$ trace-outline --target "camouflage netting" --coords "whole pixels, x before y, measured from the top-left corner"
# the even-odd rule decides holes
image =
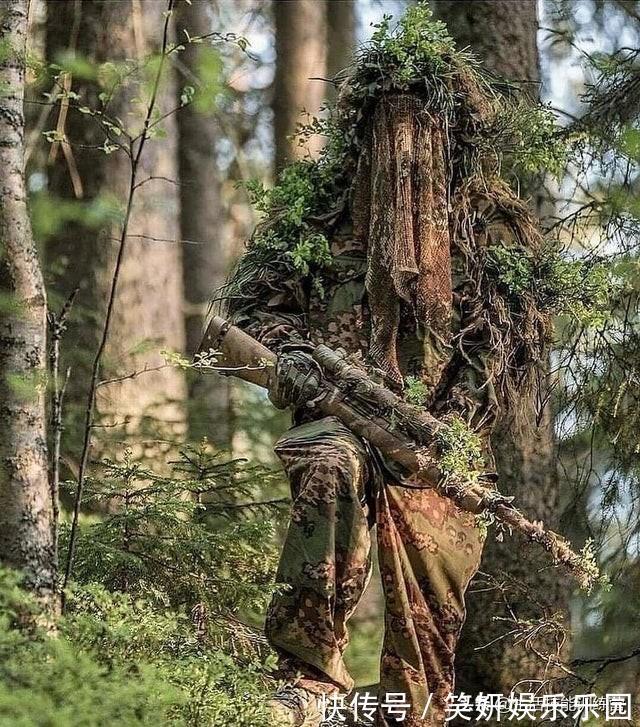
[[[452,280],[448,214],[448,172],[446,134],[441,118],[430,114],[419,97],[405,94],[386,96],[375,106],[360,155],[351,204],[354,236],[367,241],[368,263],[366,286],[373,325],[369,345],[370,359],[394,382],[401,384],[402,380],[396,352],[396,342],[400,320],[400,300],[404,301],[414,308],[415,315],[448,345],[451,339]]]
[[[485,74],[470,54],[456,51],[442,24],[432,21],[425,9],[415,10],[413,21],[405,19],[397,31],[380,30],[370,45],[361,50],[356,63],[342,80],[337,104],[327,121],[310,129],[327,134],[327,145],[319,160],[299,162],[284,170],[275,189],[255,195],[267,217],[258,227],[223,293],[230,315],[246,314],[260,302],[280,292],[283,275],[295,280],[302,288],[323,287],[323,272],[331,263],[328,241],[347,224],[353,224],[354,234],[367,240],[367,288],[371,313],[370,356],[392,381],[402,381],[394,350],[402,300],[413,306],[417,320],[425,321],[446,345],[451,341],[451,252],[454,248],[464,259],[465,273],[473,283],[465,298],[464,328],[455,338],[460,355],[465,356],[465,338],[487,330],[492,343],[492,381],[502,400],[520,398],[548,337],[548,314],[538,307],[534,290],[514,292],[506,289],[490,260],[487,244],[476,241],[478,215],[506,219],[504,245],[517,247],[533,259],[542,249],[542,236],[529,210],[499,174],[523,138],[517,121],[522,108],[516,89]]]

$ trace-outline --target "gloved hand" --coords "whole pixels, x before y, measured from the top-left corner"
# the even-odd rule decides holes
[[[269,394],[269,398],[276,408],[283,409],[289,406],[299,407],[317,396],[322,378],[322,372],[319,365],[314,360],[310,354],[301,350],[292,350],[281,354],[278,358],[274,380],[274,384]]]

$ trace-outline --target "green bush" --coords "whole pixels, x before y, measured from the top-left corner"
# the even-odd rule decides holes
[[[270,724],[264,708],[267,682],[257,651],[253,654],[247,649],[232,658],[225,650],[197,637],[191,619],[166,607],[156,598],[143,599],[120,593],[112,594],[97,585],[76,589],[70,597],[68,612],[58,625],[58,633],[53,635],[33,625],[39,614],[38,604],[19,588],[17,574],[0,570],[0,725],[86,727],[97,725],[249,725],[257,727]]]
[[[85,520],[80,524],[73,576],[82,583],[101,583],[109,589],[135,594],[159,590],[173,606],[190,608],[200,601],[217,610],[259,609],[270,594],[276,562],[273,522],[269,511],[259,505],[261,489],[273,482],[273,475],[267,471],[226,460],[204,443],[197,447],[185,447],[167,472],[160,472],[137,460],[127,450],[122,461],[103,460],[98,475],[87,479],[83,504],[112,513],[107,517]],[[66,553],[67,527],[61,529],[62,551]]]
[[[36,727],[89,727],[100,725],[225,725],[243,727],[272,726],[265,705],[271,687],[267,671],[271,657],[259,632],[240,622],[238,614],[262,610],[271,593],[275,561],[272,509],[260,506],[257,481],[270,483],[270,473],[225,460],[205,445],[185,448],[167,472],[160,474],[126,452],[122,461],[105,460],[95,476],[86,483],[85,504],[99,502],[109,514],[82,519],[79,531],[73,582],[68,592],[64,616],[57,621],[54,633],[37,600],[21,589],[18,573],[0,569],[0,726]],[[66,552],[69,531],[63,527],[62,552]]]

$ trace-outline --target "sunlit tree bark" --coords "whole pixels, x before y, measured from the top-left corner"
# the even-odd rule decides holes
[[[357,21],[355,0],[326,0],[327,24],[327,73],[329,78],[333,78],[350,64],[356,43]]]
[[[159,92],[158,114],[169,114],[153,128],[160,138],[149,139],[141,159],[125,257],[123,262],[108,341],[101,369],[101,379],[108,380],[135,373],[134,377],[99,386],[97,394],[98,411],[111,427],[95,431],[127,438],[142,431],[154,436],[161,421],[163,432],[183,431],[186,388],[182,372],[164,365],[159,349],[184,350],[183,294],[177,175],[175,100],[170,73],[165,73]],[[71,324],[62,345],[63,355],[73,366],[66,411],[83,402],[88,363],[96,348],[113,273],[121,218],[109,219],[108,210],[124,208],[130,185],[131,161],[121,149],[106,153],[101,147],[105,140],[104,129],[87,114],[79,113],[71,104],[61,125],[62,104],[57,104],[51,123],[61,128],[69,143],[51,150],[48,172],[48,189],[54,204],[82,203],[79,217],[67,221],[46,242],[46,254],[53,279],[52,292],[64,298],[76,285],[80,287]],[[47,6],[47,55],[50,62],[72,54],[90,63],[91,72],[67,76],[68,86],[88,108],[101,109],[100,92],[106,90],[99,80],[106,64],[140,60],[159,50],[164,3],[152,1],[64,0]],[[116,88],[107,112],[130,130],[140,128],[150,89],[135,82],[136,71]]]
[[[28,216],[24,171],[24,120],[23,101],[26,55],[27,1],[23,0],[1,0],[0,5],[0,44],[3,50],[0,62],[0,241],[0,563],[22,570],[28,586],[45,599],[51,599],[55,589],[55,557],[52,527],[52,504],[48,485],[45,410],[46,369],[46,297],[42,274]]]
[[[180,229],[183,242],[183,279],[185,294],[185,321],[187,354],[194,355],[200,343],[207,307],[213,292],[224,283],[228,260],[224,232],[224,212],[221,197],[221,187],[216,158],[216,141],[219,131],[212,107],[201,108],[198,104],[189,104],[177,113],[180,190]],[[205,435],[220,446],[230,447],[230,384],[226,378],[210,375],[195,376],[189,387],[189,427],[192,438],[199,439]],[[217,52],[207,43],[186,43],[186,37],[205,36],[213,31],[214,9],[212,0],[193,0],[190,4],[183,0],[177,7],[176,30],[177,43],[186,44],[178,64],[179,83],[177,87],[178,103],[185,86],[196,88],[202,82],[201,69],[209,54]]]
[[[308,145],[301,148],[293,137],[299,122],[307,120],[304,113],[317,114],[325,98],[327,82],[320,79],[325,78],[327,66],[327,40],[325,0],[274,0],[273,7],[275,30],[276,64],[272,106],[274,117],[274,148],[275,168],[279,171],[288,161],[318,151],[321,140],[313,137]]]

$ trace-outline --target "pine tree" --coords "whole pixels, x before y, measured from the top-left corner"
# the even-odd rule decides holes
[[[326,82],[322,80],[326,70],[326,20],[324,0],[274,0],[273,8],[275,30],[276,64],[272,105],[274,125],[275,169],[280,170],[287,162],[318,150],[320,141],[313,137],[305,147],[300,147],[294,138],[299,123],[306,121],[305,113],[313,115],[317,114],[324,100]]]
[[[490,536],[486,545],[481,570],[497,580],[471,592],[468,598],[468,616],[459,651],[458,666],[461,688],[473,693],[492,691],[508,693],[519,680],[544,678],[549,665],[529,649],[514,645],[511,639],[497,639],[516,625],[494,620],[495,616],[505,616],[505,598],[523,623],[518,627],[537,626],[547,617],[551,626],[551,640],[547,629],[536,646],[554,649],[553,619],[567,610],[567,594],[555,571],[542,568],[542,563],[527,554],[526,558],[508,542],[500,543]],[[540,78],[537,44],[537,5],[535,0],[523,0],[517,3],[517,13],[509,0],[452,1],[438,0],[434,9],[445,22],[460,48],[469,46],[492,71],[511,81],[520,82],[525,93],[534,99],[538,99]],[[501,492],[514,496],[522,509],[552,528],[557,528],[559,520],[559,490],[552,411],[547,403],[539,413],[541,399],[545,396],[544,363],[541,369],[541,388],[522,404],[526,422],[524,428],[516,427],[509,415],[500,423],[492,438]],[[508,577],[504,595],[495,585]],[[531,182],[526,190],[535,199],[536,189]],[[514,584],[511,579],[526,584],[526,588]],[[539,601],[531,598],[532,593],[537,594]],[[491,642],[491,647],[478,650]]]
[[[177,104],[185,102],[184,93],[199,92],[195,103],[184,104],[177,114],[178,152],[180,187],[180,229],[183,246],[183,281],[185,296],[186,351],[190,356],[196,352],[201,341],[205,316],[211,296],[224,282],[228,262],[224,236],[224,209],[221,197],[221,185],[216,156],[216,142],[220,134],[215,115],[215,98],[206,99],[202,76],[211,67],[216,68],[219,61],[218,51],[205,41],[201,43],[188,43],[186,39],[202,37],[212,32],[213,1],[208,0],[194,0],[189,3],[183,1],[177,6],[176,29],[176,42],[185,45],[178,67]],[[218,445],[228,448],[231,441],[230,382],[222,376],[193,376],[189,386],[189,429],[191,438],[195,441],[206,435]]]

